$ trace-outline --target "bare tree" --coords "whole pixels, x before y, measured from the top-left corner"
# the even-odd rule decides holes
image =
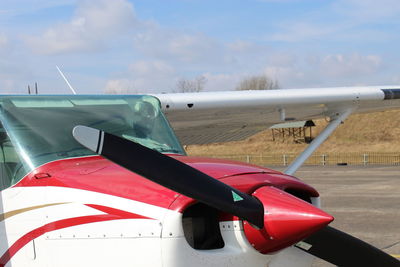
[[[178,92],[182,93],[189,92],[198,92],[203,91],[207,80],[204,76],[201,75],[192,80],[185,79],[181,79],[177,82],[175,91]]]
[[[255,75],[250,77],[249,77],[242,80],[236,88],[236,90],[264,90],[279,89],[280,87],[278,81],[272,79],[266,75]]]

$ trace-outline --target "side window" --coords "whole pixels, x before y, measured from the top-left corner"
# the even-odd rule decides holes
[[[0,191],[11,186],[13,181],[12,181],[16,168],[20,162],[17,154],[14,147],[9,138],[3,127],[0,124]]]

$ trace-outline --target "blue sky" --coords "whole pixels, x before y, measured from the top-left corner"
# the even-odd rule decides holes
[[[241,79],[254,75],[265,74],[278,81],[285,88],[390,84],[400,84],[400,56],[397,48],[400,38],[400,1],[396,0],[225,0],[65,0],[0,0],[0,93],[25,93],[27,85],[38,81],[40,93],[70,93],[54,66],[59,65],[79,93],[101,93],[114,91],[145,93],[173,92],[179,79],[192,79],[201,75],[207,79],[205,90],[233,90]]]

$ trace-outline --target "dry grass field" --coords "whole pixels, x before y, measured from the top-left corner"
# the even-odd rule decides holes
[[[400,152],[400,110],[394,110],[390,111],[353,115],[344,122],[335,132],[316,152],[321,153],[344,152],[358,152],[362,153],[381,152]],[[237,155],[248,154],[252,155],[274,153],[286,153],[301,152],[308,144],[295,144],[291,141],[284,142],[280,141],[273,142],[272,137],[271,130],[266,130],[255,135],[245,140],[241,141],[203,145],[191,145],[186,148],[189,155],[212,155],[216,156],[221,155]],[[313,136],[324,128],[327,123],[324,119],[314,121],[317,125],[313,130]]]

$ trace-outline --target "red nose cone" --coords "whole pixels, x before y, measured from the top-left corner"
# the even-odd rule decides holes
[[[249,241],[256,249],[262,253],[268,253],[276,251],[294,244],[307,237],[333,221],[333,217],[321,210],[306,202],[276,188],[266,186],[260,188],[252,194],[256,197],[264,204],[264,228],[260,230],[254,228],[246,222],[244,228],[245,234]]]

